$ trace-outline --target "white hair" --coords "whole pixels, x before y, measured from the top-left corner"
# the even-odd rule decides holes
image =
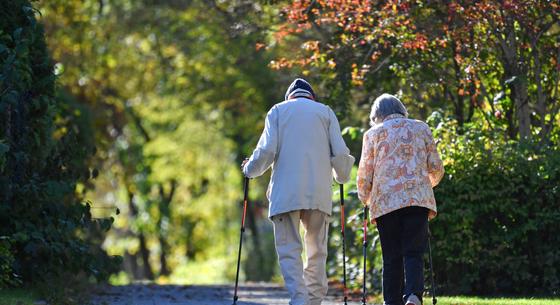
[[[376,121],[381,121],[386,117],[393,114],[400,114],[408,118],[408,113],[405,107],[401,101],[396,97],[389,94],[385,93],[376,98],[371,108],[370,119],[370,124],[371,126],[375,125]]]

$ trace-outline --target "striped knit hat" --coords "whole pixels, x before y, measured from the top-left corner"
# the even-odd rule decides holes
[[[291,97],[303,97],[315,99],[315,94],[310,84],[305,80],[301,78],[296,78],[291,84],[287,90],[285,96],[285,100],[287,100]]]

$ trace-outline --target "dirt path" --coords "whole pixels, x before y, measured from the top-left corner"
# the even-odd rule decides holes
[[[187,305],[232,305],[233,288],[230,286],[188,286],[166,285],[134,284],[125,286],[113,286],[99,287],[98,292],[94,295],[93,302],[94,305],[176,305],[180,304]],[[260,284],[245,284],[240,287],[238,305],[287,305],[289,300],[285,289],[273,284]],[[342,297],[333,295],[339,292],[330,290],[328,300],[322,305],[338,305],[343,304]],[[353,305],[359,304],[359,302],[347,302]]]

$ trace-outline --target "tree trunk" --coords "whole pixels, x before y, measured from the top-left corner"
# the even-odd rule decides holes
[[[177,180],[172,179],[170,183],[170,189],[167,195],[165,192],[165,190],[162,184],[159,185],[160,205],[159,207],[160,211],[160,217],[158,221],[159,234],[158,236],[160,247],[160,275],[166,276],[170,274],[170,271],[167,265],[167,261],[166,256],[168,252],[169,247],[167,241],[166,242],[167,230],[163,226],[164,219],[168,221],[171,217],[170,212],[170,204],[174,196],[177,185]]]
[[[534,41],[532,45],[532,49],[534,65],[535,82],[537,86],[537,105],[536,109],[539,117],[540,126],[544,126],[546,111],[546,97],[543,91],[542,82],[541,78],[542,68],[540,60],[538,48],[537,41]]]
[[[502,52],[504,75],[510,86],[512,93],[512,99],[514,103],[514,110],[518,126],[519,135],[522,140],[530,138],[530,129],[531,125],[530,114],[530,110],[528,96],[527,75],[525,67],[526,65],[524,58],[517,54],[517,44],[514,21],[511,17],[507,16],[506,23],[504,28],[505,38],[499,38],[499,42]]]
[[[160,234],[159,240],[161,252],[160,253],[160,264],[161,268],[160,271],[160,275],[166,276],[170,274],[170,272],[167,265],[166,254],[167,256],[168,246],[166,240]]]
[[[133,279],[137,279],[140,278],[138,272],[137,256],[126,251],[124,254],[123,259],[123,264],[124,268],[127,273],[131,274]]]
[[[517,116],[519,127],[519,134],[521,139],[529,139],[531,135],[530,130],[531,125],[530,114],[531,113],[529,105],[527,87],[527,79],[523,76],[516,80],[516,82],[512,87],[512,91],[515,103],[515,108]]]
[[[152,280],[154,279],[154,275],[149,262],[149,252],[145,236],[143,232],[140,232],[138,235],[140,246],[140,252],[143,263],[143,274],[147,279]],[[128,203],[130,214],[133,218],[136,218],[138,214],[138,210],[136,208],[134,204],[134,194],[128,189]]]
[[[457,46],[456,42],[452,39],[451,44],[453,59],[453,66],[455,78],[455,83],[457,86],[457,92],[454,94],[449,92],[451,98],[455,100],[453,104],[455,108],[454,113],[458,123],[459,128],[459,132],[462,133],[462,128],[464,125],[465,120],[464,113],[464,104],[463,95],[459,94],[461,77],[461,68],[459,63],[456,58],[460,55],[457,50]]]
[[[14,166],[10,156],[14,153],[8,152],[6,159],[7,165],[5,169],[6,175],[8,177],[8,181],[0,187],[0,190],[2,190],[4,201],[5,202],[10,205],[12,204],[12,195],[13,180],[12,175],[13,171],[10,169]],[[5,133],[4,138],[8,141],[7,145],[11,146],[11,138],[12,140],[11,131],[11,116],[12,108],[9,103],[6,108],[5,117]],[[13,151],[12,147],[9,149]]]
[[[139,232],[140,250],[143,263],[143,273],[145,277],[149,280],[153,280],[154,279],[154,275],[151,266],[149,262],[149,252],[146,241],[145,235],[141,232],[140,234]]]

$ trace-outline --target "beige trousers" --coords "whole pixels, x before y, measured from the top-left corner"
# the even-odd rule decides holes
[[[275,244],[281,271],[291,299],[290,305],[320,305],[327,293],[328,285],[326,273],[327,243],[329,216],[325,213],[318,210],[298,210],[273,216]],[[306,249],[307,261],[304,267],[302,260],[302,244],[299,227],[301,221],[305,231],[304,240]]]

